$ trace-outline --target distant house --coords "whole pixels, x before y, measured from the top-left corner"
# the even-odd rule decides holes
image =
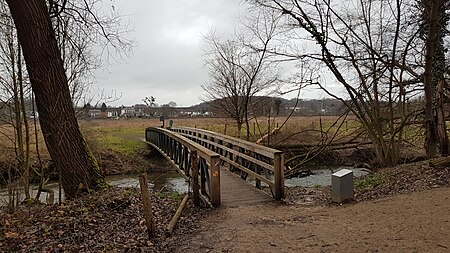
[[[99,109],[89,109],[88,112],[88,117],[93,118],[99,118],[101,113],[101,110]]]
[[[120,110],[120,116],[123,117],[134,117],[135,115],[135,110],[133,106],[128,106],[126,107],[122,107]]]
[[[291,111],[293,110],[295,112],[308,111],[309,109],[308,107],[300,106],[293,106],[289,107],[286,107],[287,110]]]
[[[106,109],[107,118],[119,118],[117,117],[121,116],[121,109],[119,108],[113,108],[111,107]]]
[[[143,104],[136,104],[135,106],[134,104],[135,113],[134,117],[146,117],[148,116],[146,112],[145,112],[148,107],[147,105]]]
[[[120,109],[120,116],[129,118],[132,117],[146,117],[149,115],[146,113],[146,109],[149,107],[147,105],[137,104],[133,106],[125,106]]]

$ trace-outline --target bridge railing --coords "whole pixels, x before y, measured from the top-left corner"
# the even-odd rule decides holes
[[[152,127],[146,128],[145,138],[147,143],[152,146],[168,159],[172,161],[183,174],[187,177],[191,177],[192,173],[192,169],[199,171],[199,177],[200,191],[202,195],[207,197],[213,206],[219,206],[221,201],[220,192],[220,155],[186,138],[181,135],[162,128]],[[198,162],[194,163],[192,161],[195,156]],[[195,163],[198,168],[191,168]]]
[[[275,199],[279,199],[284,198],[284,159],[282,151],[277,150],[240,139],[221,134],[206,130],[186,127],[176,127],[170,129],[178,133],[219,154],[222,165],[228,164],[229,169],[234,172],[239,172],[242,179],[246,180],[249,175],[255,179],[255,185],[258,189],[262,187],[262,182],[269,186],[272,194]]]

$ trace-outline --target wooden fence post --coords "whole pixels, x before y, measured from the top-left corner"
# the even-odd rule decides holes
[[[141,195],[143,203],[144,210],[144,214],[146,221],[147,230],[149,239],[153,238],[155,234],[155,228],[153,222],[152,206],[151,205],[150,194],[148,188],[147,174],[146,173],[142,173],[139,177],[140,188],[141,190]]]
[[[190,152],[190,157],[192,174],[193,183],[192,181],[193,197],[193,201],[195,206],[200,206],[200,202],[199,183],[199,169],[197,155],[197,151],[194,150]]]
[[[210,171],[211,175],[210,179],[211,181],[211,190],[210,188],[211,204],[215,207],[221,206],[220,205],[221,201],[220,188],[220,155],[216,155],[211,157]]]
[[[284,164],[283,153],[275,153],[274,156],[274,181],[275,185],[274,194],[275,199],[279,200],[283,198],[284,198]]]

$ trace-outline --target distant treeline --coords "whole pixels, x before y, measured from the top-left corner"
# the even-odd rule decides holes
[[[304,116],[329,115],[337,115],[342,114],[345,110],[343,103],[341,101],[334,99],[313,99],[309,100],[301,99],[287,99],[276,97],[259,96],[251,98],[250,114],[258,116],[281,116],[290,114],[293,110],[293,115]],[[214,105],[220,103],[216,100],[205,102],[186,108],[193,111],[205,112],[209,111],[213,112],[215,116],[221,116],[221,111],[219,106]]]

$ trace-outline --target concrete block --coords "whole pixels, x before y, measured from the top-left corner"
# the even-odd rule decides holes
[[[353,171],[347,169],[343,169],[339,171],[332,174],[332,201],[335,202],[340,203],[348,199],[354,199],[353,175]]]

